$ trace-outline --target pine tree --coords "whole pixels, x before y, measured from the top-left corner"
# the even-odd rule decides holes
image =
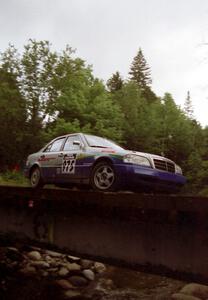
[[[123,85],[123,81],[121,77],[119,72],[117,71],[116,73],[112,75],[112,76],[107,82],[107,86],[110,92],[115,92],[121,89]]]
[[[187,95],[184,105],[184,111],[187,117],[193,120],[194,118],[194,112],[192,103],[190,94],[190,90],[189,92],[188,90]]]
[[[144,91],[150,86],[152,82],[151,78],[151,74],[150,69],[142,52],[141,48],[140,48],[137,54],[134,58],[130,68],[129,74],[130,76],[130,80],[135,81],[141,89],[143,91]]]

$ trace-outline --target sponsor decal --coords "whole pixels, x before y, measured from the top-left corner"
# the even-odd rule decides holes
[[[40,157],[38,160],[38,162],[44,162],[56,159],[56,157]]]
[[[111,154],[116,153],[113,149],[112,149],[105,149],[100,152],[105,153],[113,153]]]
[[[77,154],[72,154],[68,155],[64,155],[62,165],[62,174],[74,174],[75,172],[75,167]]]

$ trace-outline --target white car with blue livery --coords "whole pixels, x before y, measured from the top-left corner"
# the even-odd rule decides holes
[[[25,174],[30,180],[31,186],[34,188],[42,187],[46,184],[54,184],[60,186],[86,185],[91,187],[96,190],[103,191],[130,190],[157,191],[175,192],[185,184],[186,180],[182,173],[181,168],[171,160],[161,156],[147,153],[126,150],[108,139],[88,134],[78,133],[73,133],[58,137],[50,142],[38,152],[28,156],[25,169]]]

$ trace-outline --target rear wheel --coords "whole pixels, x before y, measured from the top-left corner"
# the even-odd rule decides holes
[[[33,188],[39,188],[43,187],[44,183],[43,185],[43,182],[40,169],[39,167],[34,167],[31,172],[30,177],[30,181],[32,189]]]
[[[94,168],[91,175],[91,184],[93,188],[93,189],[103,191],[112,191],[116,190],[117,182],[117,178],[116,173],[114,169],[113,165],[108,162],[103,162],[105,161],[98,163]]]

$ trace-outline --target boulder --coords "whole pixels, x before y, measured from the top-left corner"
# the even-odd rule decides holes
[[[75,263],[67,263],[67,267],[69,271],[80,271],[81,270],[81,266],[79,264]]]
[[[82,270],[84,271],[82,272],[85,277],[86,278],[91,281],[93,281],[95,279],[95,275],[93,271],[90,269],[84,269],[86,270]]]
[[[67,254],[67,259],[71,262],[79,262],[80,260],[80,258],[74,256],[68,255]]]
[[[61,288],[65,290],[74,289],[75,288],[68,280],[64,279],[59,279],[61,280],[56,280],[56,284],[61,287]]]
[[[21,273],[25,275],[32,275],[36,273],[36,271],[35,267],[29,266],[31,265],[27,265],[19,271],[21,272]]]
[[[174,300],[202,300],[199,298],[194,296],[182,294],[183,293],[176,293],[172,295],[171,299]]]
[[[89,269],[93,264],[93,262],[89,260],[85,259],[81,259],[80,263],[83,269]]]
[[[180,290],[180,293],[188,295],[191,295],[200,298],[204,300],[208,299],[208,286],[195,283],[191,283],[186,285]]]
[[[64,294],[66,298],[74,299],[72,298],[76,299],[74,298],[79,299],[77,298],[82,299],[78,297],[82,295],[81,294],[79,291],[71,290],[69,290],[64,293]]]
[[[58,272],[59,277],[60,276],[64,276],[68,275],[69,271],[67,268],[63,267],[62,266]]]
[[[44,261],[40,260],[41,261],[35,261],[31,262],[31,266],[38,268],[38,269],[42,268],[46,269],[44,268],[49,268],[50,266],[50,264]]]
[[[37,261],[42,259],[41,254],[37,251],[32,251],[27,254],[28,258],[32,260]]]
[[[64,255],[61,253],[57,252],[49,250],[48,251],[47,249],[46,254],[52,257],[60,258]]]
[[[7,258],[8,258],[13,261],[22,261],[23,259],[23,255],[19,252],[17,248],[13,247],[7,247],[6,252],[6,254]]]
[[[94,264],[94,268],[97,273],[102,273],[106,271],[106,268],[104,264],[99,262],[95,262]]]
[[[87,279],[81,276],[75,275],[68,278],[68,279],[70,282],[71,283],[75,286],[80,287],[86,286],[88,283]]]

